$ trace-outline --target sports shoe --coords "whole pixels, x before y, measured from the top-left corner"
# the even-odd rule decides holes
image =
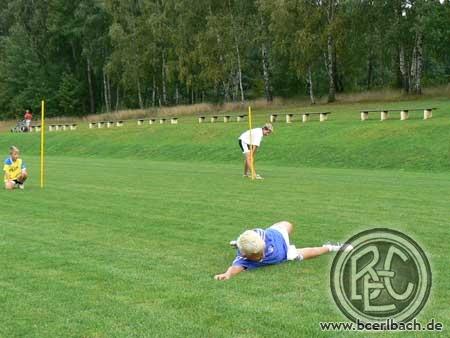
[[[333,244],[331,243],[327,243],[322,246],[328,248],[330,252],[344,251],[345,252],[351,251],[353,248],[353,246],[349,244],[344,243],[344,244],[339,243]]]
[[[229,242],[229,245],[232,247],[237,249],[237,241],[235,240],[233,240]]]
[[[24,184],[22,183],[21,185],[19,182],[18,187],[20,190],[24,190]]]
[[[263,177],[258,174],[256,174],[255,177],[255,179],[259,180],[263,180]]]

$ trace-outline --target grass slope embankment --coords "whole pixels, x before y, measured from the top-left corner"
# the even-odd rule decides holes
[[[377,104],[334,105],[333,107],[314,107],[315,111],[328,110],[333,112],[329,121],[322,123],[313,120],[305,124],[298,122],[288,125],[283,122],[276,122],[275,133],[264,141],[258,157],[258,163],[270,163],[284,166],[380,169],[400,169],[416,171],[450,171],[450,100],[433,100],[435,101],[383,103],[382,107],[397,108],[425,107],[430,106],[439,108],[430,120],[422,121],[422,112],[412,112],[409,121],[398,121],[398,113],[392,114],[391,120],[380,122],[378,113],[372,113],[369,121],[359,121],[359,110],[365,107],[377,108]],[[59,132],[47,133],[47,156],[55,156],[118,158],[136,158],[163,161],[194,161],[226,163],[238,161],[240,157],[237,142],[238,135],[248,127],[246,123],[234,123],[198,124],[195,117],[187,117],[180,120],[179,125],[151,125],[137,126],[134,121],[130,121],[122,128],[91,130],[83,125],[76,132]],[[39,134],[20,134],[14,135],[6,133],[0,136],[0,148],[5,149],[12,143],[23,149],[24,156],[39,155]],[[268,119],[268,111],[257,111],[254,125],[260,125]],[[291,108],[280,112],[293,112],[304,110]],[[280,113],[280,120],[285,117]]]

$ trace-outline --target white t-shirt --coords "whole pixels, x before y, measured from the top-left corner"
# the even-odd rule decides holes
[[[242,134],[238,139],[245,143],[250,145],[254,145],[259,147],[263,137],[263,129],[261,128],[253,128],[255,129],[248,130]],[[250,130],[251,132],[251,136],[252,142],[250,142]]]

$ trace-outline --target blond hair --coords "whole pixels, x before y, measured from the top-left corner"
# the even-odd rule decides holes
[[[13,147],[12,145],[9,149],[10,155],[15,152],[20,153],[20,151],[17,147],[13,145]]]
[[[259,254],[264,252],[265,244],[264,240],[260,237],[258,233],[252,230],[247,230],[239,236],[237,242],[237,246],[241,254],[245,256],[251,256],[249,255]]]

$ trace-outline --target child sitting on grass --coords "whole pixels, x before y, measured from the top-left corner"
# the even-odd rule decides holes
[[[10,146],[10,155],[4,162],[4,168],[3,166],[4,175],[5,189],[12,190],[17,188],[24,189],[24,183],[28,176],[25,165],[23,161],[20,157],[20,152],[18,148],[14,146]]]
[[[248,230],[241,234],[236,241],[231,241],[230,245],[237,247],[238,250],[237,255],[231,266],[223,273],[215,276],[215,280],[227,280],[243,271],[261,267],[269,265],[278,264],[286,261],[310,259],[330,252],[334,252],[342,250],[348,251],[352,249],[352,245],[326,244],[320,247],[302,248],[298,249],[293,245],[290,244],[289,238],[293,230],[293,225],[286,221],[281,221],[264,230],[260,229]]]

